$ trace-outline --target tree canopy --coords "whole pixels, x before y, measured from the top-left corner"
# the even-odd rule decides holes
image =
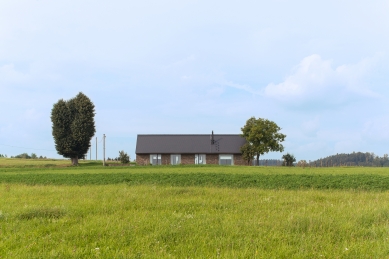
[[[53,105],[53,108],[51,113],[52,127],[52,132],[55,143],[55,147],[58,153],[59,154],[71,159],[73,165],[78,165],[78,158],[84,157],[87,153],[90,146],[90,142],[96,131],[94,119],[95,113],[95,106],[87,96],[80,92],[76,97],[66,101],[62,99]]]
[[[287,166],[293,166],[293,163],[296,162],[296,158],[294,157],[295,156],[289,153],[288,153],[284,155],[283,154],[282,158],[284,161],[284,165]]]
[[[317,166],[340,166],[344,165],[353,166],[363,166],[370,167],[368,166],[377,167],[389,167],[389,155],[385,154],[381,157],[373,153],[367,152],[355,152],[351,153],[342,153],[318,159],[318,160],[311,161],[311,164]]]
[[[260,118],[251,117],[241,129],[242,131],[242,136],[246,139],[247,143],[241,149],[242,155],[247,161],[247,157],[252,155],[256,156],[257,164],[259,164],[259,157],[265,153],[277,151],[281,152],[285,149],[281,143],[287,136],[279,132],[282,129],[274,122],[266,119]]]
[[[249,143],[247,143],[240,148],[242,154],[242,158],[249,164],[247,165],[251,165],[251,163],[250,163],[253,159],[255,155],[255,151],[253,147],[254,146]]]
[[[126,164],[130,162],[130,158],[128,154],[122,150],[123,151],[119,151],[119,159],[121,163]]]

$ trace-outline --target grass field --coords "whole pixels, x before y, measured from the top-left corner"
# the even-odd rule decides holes
[[[61,159],[63,160],[57,159],[24,159],[4,158],[0,158],[0,168],[30,168],[51,167],[68,167],[71,165],[68,159]],[[88,165],[97,165],[102,163],[100,162],[95,162],[80,160],[80,164],[85,166]]]
[[[389,258],[389,169],[381,168],[300,168],[191,166],[171,167],[103,167],[88,163],[82,164],[78,167],[64,167],[63,163],[54,161],[52,166],[27,165],[20,161],[12,165],[0,168],[0,258]]]

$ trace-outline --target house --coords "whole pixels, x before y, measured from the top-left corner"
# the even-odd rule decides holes
[[[137,136],[136,152],[136,160],[138,165],[166,165],[189,164],[208,164],[231,165],[245,165],[245,162],[242,158],[240,147],[246,143],[246,140],[238,134],[215,134],[210,134],[188,135],[144,135],[142,134]]]

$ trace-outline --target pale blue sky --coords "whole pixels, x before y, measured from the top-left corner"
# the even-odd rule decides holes
[[[136,134],[206,134],[212,132],[237,134],[250,116],[266,118],[275,121],[286,135],[285,152],[292,152],[299,159],[311,160],[334,154],[358,151],[380,154],[389,153],[389,33],[389,1],[166,1],[96,1],[2,0],[0,4],[0,105],[2,117],[0,124],[0,153],[10,156],[25,152],[57,158],[51,131],[50,116],[52,105],[60,99],[70,99],[82,90],[96,105],[96,125],[98,142],[104,132],[107,136],[107,156],[116,157],[119,150],[126,150],[134,160]],[[281,153],[271,153],[265,158],[281,158]],[[99,159],[103,153],[99,143]]]

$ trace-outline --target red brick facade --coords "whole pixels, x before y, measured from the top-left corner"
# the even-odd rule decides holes
[[[243,160],[243,158],[241,154],[234,154],[234,165],[247,165],[247,162]]]
[[[136,159],[137,165],[150,165],[150,154],[136,154]],[[195,164],[195,154],[181,154],[181,164],[185,165],[194,164]],[[206,154],[206,164],[214,164],[218,165],[219,163],[219,154]],[[242,155],[240,154],[235,154],[233,155],[234,159],[234,165],[246,165],[247,163],[242,159]],[[164,165],[170,165],[170,154],[161,154],[161,164]]]
[[[150,163],[150,155],[148,154],[136,154],[136,161],[137,165],[149,165]]]

